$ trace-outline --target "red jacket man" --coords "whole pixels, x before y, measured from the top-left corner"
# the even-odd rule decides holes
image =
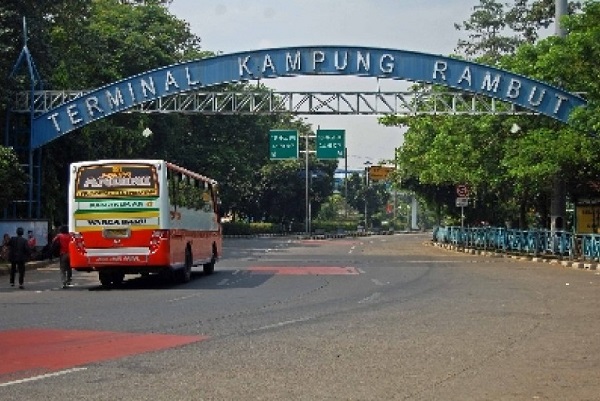
[[[58,244],[59,248],[59,257],[61,280],[64,288],[68,288],[71,284],[72,272],[70,265],[69,254],[69,245],[71,238],[67,225],[60,226],[59,232],[53,240],[53,243]]]

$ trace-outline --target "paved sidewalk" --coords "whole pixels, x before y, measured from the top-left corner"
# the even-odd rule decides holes
[[[31,261],[26,263],[26,270],[34,270],[41,267],[46,267],[54,264],[58,264],[58,258],[56,258],[51,262],[48,260],[41,260]],[[2,262],[0,264],[0,276],[9,275],[10,271],[10,263]]]

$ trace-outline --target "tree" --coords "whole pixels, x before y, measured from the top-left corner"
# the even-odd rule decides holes
[[[0,208],[6,208],[15,199],[23,198],[26,192],[26,187],[28,180],[27,176],[20,166],[18,158],[14,151],[10,148],[0,146],[0,183],[2,186],[2,190],[0,193]]]
[[[555,0],[515,0],[512,6],[492,0],[480,0],[480,4],[473,7],[473,12],[467,21],[463,21],[461,24],[455,23],[455,29],[468,32],[468,40],[459,39],[456,51],[463,54],[469,58],[477,58],[481,62],[493,64],[499,60],[501,56],[511,54],[520,46],[525,43],[532,44],[536,43],[540,36],[540,30],[548,28],[555,20]],[[569,2],[568,10],[571,15],[581,8],[581,2]]]
[[[382,212],[384,207],[388,202],[390,198],[390,194],[386,186],[385,182],[379,181],[371,181],[368,185],[365,181],[365,177],[361,177],[358,173],[353,173],[347,180],[347,203],[360,213],[364,214],[366,205],[366,218],[368,223],[374,214]]]

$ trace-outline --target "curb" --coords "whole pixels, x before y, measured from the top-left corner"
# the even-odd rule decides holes
[[[577,270],[585,270],[596,271],[600,270],[600,262],[585,261],[579,260],[564,260],[554,256],[548,256],[540,255],[536,256],[530,255],[507,254],[470,248],[465,248],[449,244],[443,244],[429,241],[425,244],[456,252],[489,257],[503,258],[507,258],[524,261],[543,263],[560,266]]]

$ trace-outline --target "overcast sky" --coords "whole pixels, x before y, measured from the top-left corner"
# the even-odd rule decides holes
[[[337,45],[379,47],[446,55],[452,54],[462,33],[455,30],[454,25],[468,19],[479,0],[347,0],[343,1],[325,0],[235,0],[204,2],[196,0],[174,0],[169,9],[173,14],[189,23],[192,31],[202,38],[203,50],[227,53],[277,47],[312,45]],[[345,129],[349,169],[363,168],[366,161],[376,163],[384,159],[393,159],[394,149],[402,144],[402,131],[398,128],[390,128],[379,125],[376,116],[308,116],[307,120],[314,128]],[[279,78],[262,82],[280,91],[376,91],[378,82],[373,78],[359,77],[304,77]],[[402,83],[382,79],[379,86],[382,91],[403,89]],[[339,168],[344,168],[344,162],[340,160]]]

